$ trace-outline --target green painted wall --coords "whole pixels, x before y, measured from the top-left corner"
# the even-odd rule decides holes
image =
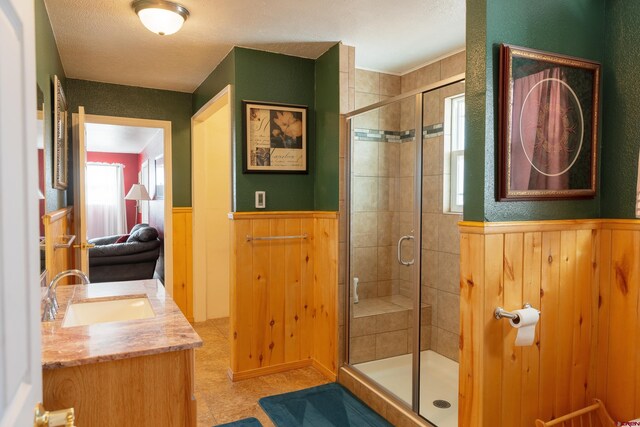
[[[236,70],[235,102],[236,140],[236,183],[235,190],[237,211],[254,211],[254,191],[266,191],[267,211],[290,210],[314,210],[315,138],[315,61],[308,59],[242,48],[235,48]],[[242,106],[242,100],[260,101],[289,104],[304,105],[308,107],[307,117],[308,121],[307,136],[309,174],[244,174],[242,170],[243,144],[244,138]]]
[[[66,191],[57,190],[52,187],[53,177],[53,136],[52,113],[53,93],[52,88],[53,76],[57,75],[63,83],[63,89],[67,88],[65,74],[59,55],[56,43],[44,3],[44,0],[35,0],[35,31],[36,53],[36,75],[37,83],[44,95],[44,117],[45,121],[44,128],[45,154],[45,185],[46,211],[49,212],[67,206],[67,200]]]
[[[466,130],[467,140],[465,160],[465,220],[486,221],[541,220],[547,219],[594,218],[600,215],[600,189],[595,199],[578,201],[531,202],[496,202],[496,174],[498,122],[498,81],[499,43],[507,43],[599,61],[604,61],[604,37],[605,31],[604,0],[541,0],[533,2],[526,0],[467,0],[467,41]]]
[[[228,84],[233,84],[233,96],[235,128],[235,182],[234,195],[236,211],[254,211],[254,191],[267,191],[267,211],[290,210],[338,210],[339,192],[339,49],[337,44],[316,61],[303,58],[236,47],[196,90],[193,97],[193,114]],[[309,174],[243,174],[243,148],[244,138],[242,100],[302,105],[308,106],[308,152]]]
[[[192,110],[194,114],[212,98],[217,94],[225,87],[230,84],[235,86],[235,49],[232,49],[229,53],[201,84],[199,86],[193,94],[193,106]]]
[[[315,199],[314,210],[338,211],[339,207],[339,143],[340,109],[339,70],[339,45],[337,44],[316,60],[315,67],[316,147],[316,161],[314,189]]]
[[[116,116],[134,118],[165,120],[171,121],[172,127],[173,202],[173,206],[180,207],[191,206],[191,134],[192,94],[186,93],[102,83],[75,79],[67,79],[67,95],[70,111],[77,112],[79,106],[84,106],[87,114]]]
[[[638,82],[638,64],[640,64],[640,33],[637,28],[640,21],[640,1],[606,0],[606,23],[604,78],[603,136],[602,151],[602,218],[635,218],[635,203],[638,161],[640,142],[640,127],[637,122],[640,117],[640,86]]]

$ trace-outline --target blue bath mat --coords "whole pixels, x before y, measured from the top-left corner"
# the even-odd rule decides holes
[[[245,418],[247,419],[242,419],[234,422],[222,424],[214,427],[262,427],[262,424],[255,418]]]
[[[332,383],[298,391],[262,398],[259,403],[277,427],[365,427],[390,427],[391,425],[343,387],[336,383]]]

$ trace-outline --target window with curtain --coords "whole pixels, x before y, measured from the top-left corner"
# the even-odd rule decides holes
[[[89,239],[112,235],[126,234],[126,212],[124,196],[124,176],[122,164],[87,163],[86,174],[85,196],[87,213],[87,234]]]

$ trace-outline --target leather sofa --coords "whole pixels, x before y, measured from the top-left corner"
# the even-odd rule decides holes
[[[160,254],[162,242],[158,237],[158,231],[147,224],[138,224],[132,228],[131,233],[124,243],[117,243],[118,239],[123,240],[123,236],[116,235],[91,239],[87,242],[96,246],[89,249],[89,277],[92,283],[149,279],[153,278],[157,260]]]

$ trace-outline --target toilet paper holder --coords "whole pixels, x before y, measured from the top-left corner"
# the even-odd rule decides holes
[[[500,320],[498,319],[507,318],[513,320],[516,325],[519,321],[519,316],[516,314],[505,310],[501,307],[497,307],[494,311],[494,315],[495,319]],[[528,303],[525,303],[523,306],[524,310],[525,309],[533,307]],[[538,309],[538,313],[540,314],[540,312]]]

